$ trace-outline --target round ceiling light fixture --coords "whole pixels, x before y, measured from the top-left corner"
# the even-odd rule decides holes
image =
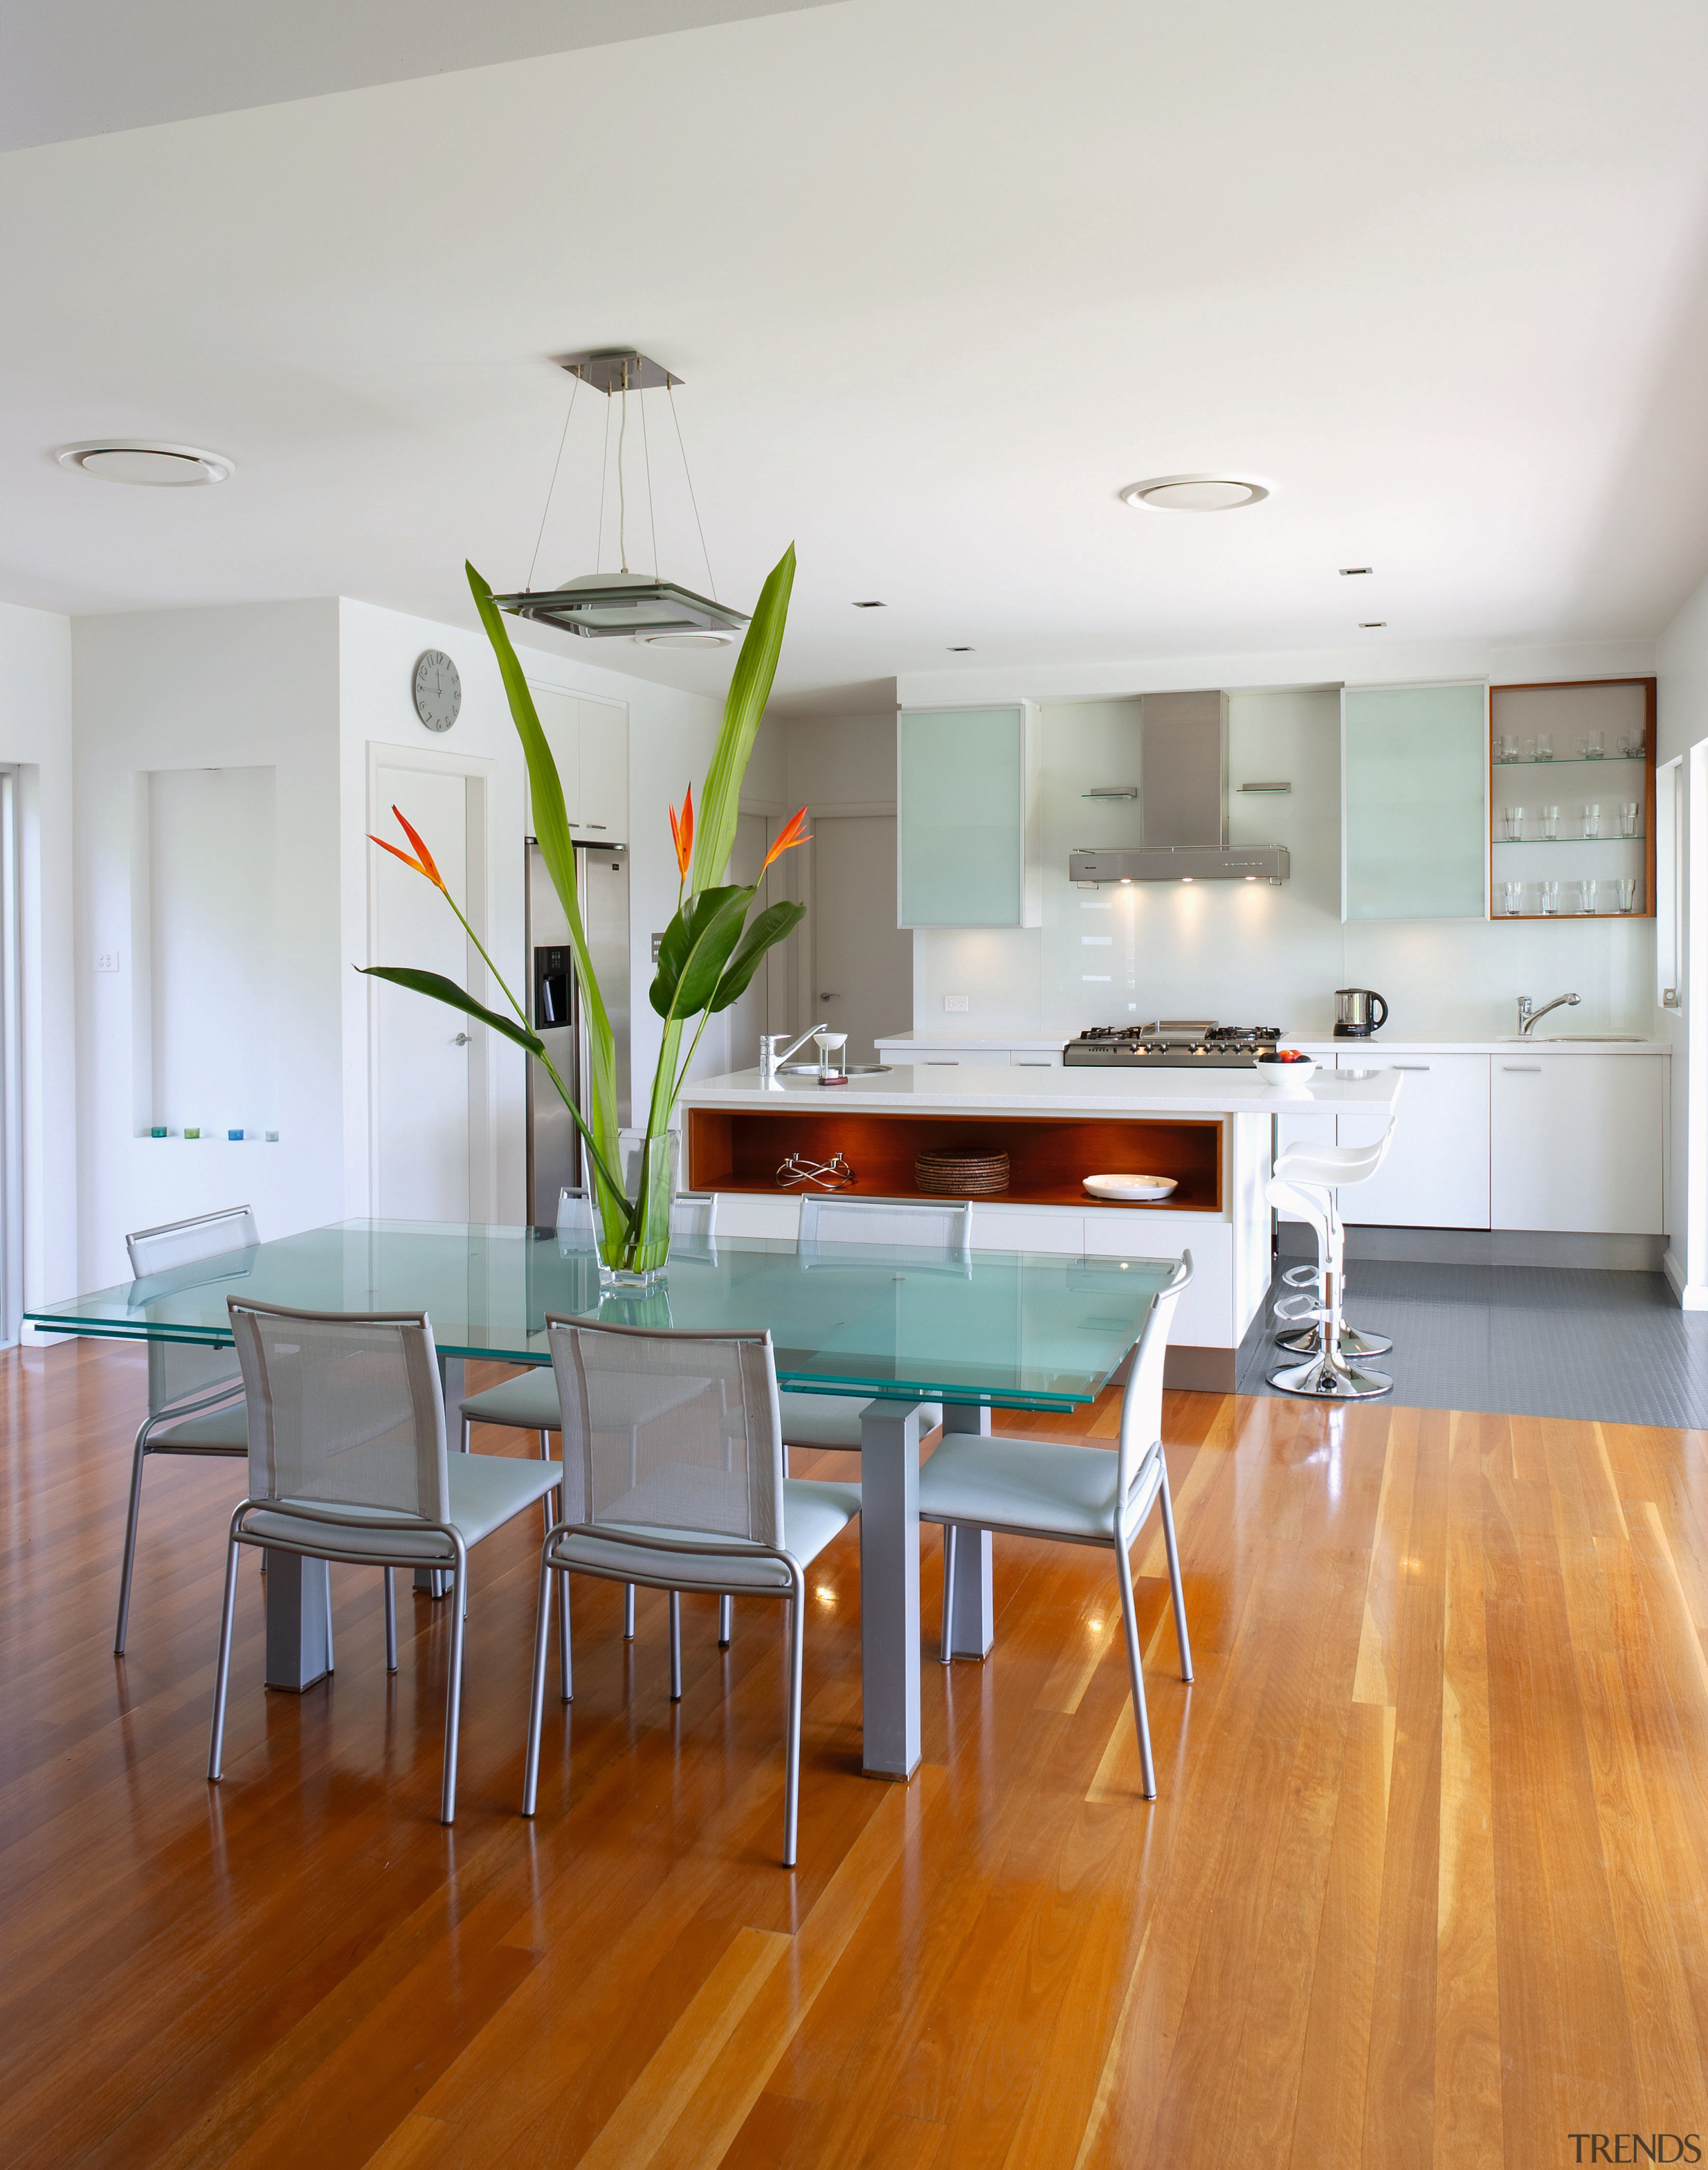
[[[79,443],[56,448],[54,457],[63,466],[103,479],[145,487],[194,487],[223,482],[235,472],[235,462],[223,454],[180,444],[130,440],[108,440]]]
[[[1129,505],[1198,512],[1225,511],[1259,503],[1271,494],[1271,485],[1253,478],[1214,473],[1190,473],[1154,478],[1129,485],[1119,491],[1120,499]]]
[[[713,628],[689,628],[636,635],[637,644],[670,649],[698,649],[726,646],[733,644],[734,636],[730,631]]]

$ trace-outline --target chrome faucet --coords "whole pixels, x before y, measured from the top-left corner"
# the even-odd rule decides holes
[[[1561,995],[1538,1008],[1535,1008],[1527,995],[1517,997],[1519,1029],[1521,1034],[1528,1036],[1537,1022],[1551,1011],[1561,1006],[1577,1006],[1580,1001],[1579,994],[1573,992]]]
[[[782,1034],[761,1035],[760,1071],[761,1086],[770,1086],[775,1083],[779,1069],[785,1061],[817,1033],[831,1029],[829,1020],[822,1020],[785,1045],[782,1045],[787,1036]]]

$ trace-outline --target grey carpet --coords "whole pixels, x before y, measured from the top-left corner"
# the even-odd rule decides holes
[[[1708,1314],[1683,1312],[1662,1275],[1624,1271],[1353,1261],[1348,1274],[1348,1316],[1355,1327],[1393,1339],[1392,1355],[1370,1361],[1396,1381],[1390,1402],[1423,1407],[1708,1429]],[[1270,1303],[1286,1291],[1278,1280],[1239,1353],[1237,1392],[1268,1395],[1266,1374],[1285,1359],[1273,1347]]]

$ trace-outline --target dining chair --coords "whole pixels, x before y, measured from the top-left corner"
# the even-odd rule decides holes
[[[327,1561],[374,1566],[382,1570],[387,1671],[398,1668],[393,1569],[449,1571],[451,1627],[440,1809],[441,1823],[453,1822],[470,1549],[560,1486],[559,1464],[480,1454],[447,1456],[444,1410],[433,1332],[426,1312],[318,1313],[242,1302],[233,1296],[227,1304],[252,1418],[248,1459],[249,1492],[231,1516],[207,1778],[220,1781],[239,1553],[246,1544]]]
[[[798,1243],[803,1258],[813,1264],[812,1248],[819,1244],[894,1246],[936,1253],[947,1264],[970,1266],[971,1202],[936,1204],[856,1200],[835,1196],[811,1195],[802,1198]],[[779,1394],[786,1457],[791,1447],[857,1452],[861,1450],[862,1414],[869,1403],[848,1398],[785,1389]],[[942,1423],[941,1405],[926,1403],[920,1422],[922,1433]],[[817,1263],[843,1264],[833,1256]]]
[[[462,1452],[470,1451],[472,1424],[483,1422],[536,1433],[542,1460],[551,1457],[550,1435],[561,1428],[558,1391],[551,1366],[539,1366],[463,1400],[460,1405]],[[671,1240],[708,1241],[715,1232],[717,1197],[682,1195],[671,1202]],[[564,1189],[560,1194],[557,1229],[593,1232],[595,1224],[590,1194]],[[634,1639],[634,1594],[631,1589],[625,1600],[625,1639]],[[726,1648],[730,1639],[727,1619],[720,1621],[720,1641]]]
[[[549,1533],[542,1549],[522,1807],[526,1817],[536,1813],[552,1579],[581,1574],[669,1592],[670,1697],[681,1700],[680,1593],[684,1590],[779,1600],[785,1604],[788,1660],[783,1866],[796,1865],[806,1568],[861,1512],[860,1488],[785,1477],[773,1350],[769,1331],[737,1334],[635,1328],[547,1316],[547,1330],[564,1417],[564,1517]],[[563,1701],[572,1699],[572,1664],[567,1603],[560,1603]]]
[[[1108,1547],[1114,1552],[1145,1798],[1154,1800],[1156,1790],[1145,1694],[1129,1552],[1153,1506],[1160,1504],[1182,1680],[1193,1679],[1173,1513],[1161,1429],[1163,1374],[1168,1337],[1177,1299],[1192,1278],[1192,1255],[1186,1251],[1165,1287],[1153,1298],[1135,1346],[1124,1392],[1117,1451],[1011,1435],[947,1434],[919,1473],[919,1518],[945,1526],[941,1662],[949,1664],[958,1524],[1006,1534]]]
[[[135,1437],[114,1650],[125,1654],[145,1464],[152,1455],[169,1454],[238,1459],[248,1454],[247,1414],[238,1357],[232,1348],[153,1339],[147,1341],[147,1412]],[[127,1234],[125,1238],[133,1278],[139,1282],[168,1275],[175,1289],[195,1280],[192,1269],[205,1261],[253,1248],[259,1240],[252,1209],[244,1205]]]

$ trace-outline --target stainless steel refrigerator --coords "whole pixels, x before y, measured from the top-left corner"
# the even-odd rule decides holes
[[[587,1055],[584,1024],[567,922],[536,841],[526,839],[526,943],[530,1020],[584,1114],[587,1108]],[[575,853],[579,898],[590,953],[615,1037],[617,1120],[625,1129],[631,1122],[629,862],[624,844],[576,844]],[[528,1062],[526,1179],[529,1221],[535,1226],[554,1226],[561,1189],[586,1187],[580,1134],[539,1064]]]

